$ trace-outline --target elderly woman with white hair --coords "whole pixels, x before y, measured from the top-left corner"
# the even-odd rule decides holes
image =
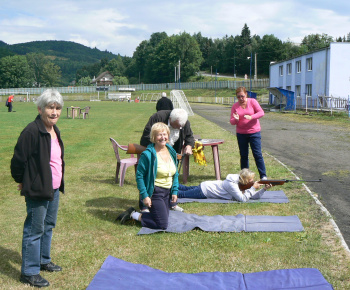
[[[190,126],[190,122],[188,120],[188,115],[186,111],[182,109],[175,109],[171,110],[163,110],[158,112],[154,114],[150,117],[148,122],[145,127],[140,142],[141,145],[147,147],[151,143],[150,138],[150,134],[152,125],[158,122],[162,122],[169,126],[170,132],[169,143],[175,150],[178,154],[184,153],[190,155],[192,154],[192,149],[194,145],[194,140],[193,133]]]
[[[60,136],[60,132],[56,125],[60,117],[64,103],[61,94],[56,90],[48,89],[38,98],[36,104],[39,113],[35,120],[27,125],[21,133],[16,144],[11,162],[11,175],[18,184],[18,189],[25,198],[27,215],[24,224],[22,244],[22,264],[20,282],[37,287],[44,287],[49,286],[49,282],[40,275],[40,270],[52,272],[62,271],[61,267],[51,262],[50,250],[51,250],[52,231],[56,224],[59,202],[59,191],[64,192],[64,147]]]

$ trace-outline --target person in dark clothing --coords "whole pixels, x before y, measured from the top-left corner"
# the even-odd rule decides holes
[[[141,145],[147,147],[151,143],[150,138],[150,134],[152,125],[158,122],[162,122],[169,126],[170,132],[169,143],[175,150],[179,154],[184,153],[190,155],[192,154],[192,149],[194,145],[194,140],[193,133],[190,126],[190,122],[188,120],[188,115],[186,111],[182,109],[174,109],[172,110],[163,110],[156,113],[151,116],[149,120],[144,129],[140,142]]]
[[[8,104],[8,112],[12,112],[13,108],[13,104],[14,96],[12,95],[10,95],[7,100]]]
[[[157,112],[161,110],[173,110],[173,105],[172,101],[168,98],[167,97],[165,91],[164,93],[163,91],[162,96],[158,101],[156,105],[156,108]]]
[[[48,89],[39,97],[36,103],[39,114],[34,121],[27,125],[21,133],[16,144],[11,162],[11,175],[18,184],[18,189],[25,198],[27,215],[24,223],[22,245],[22,264],[20,282],[37,287],[45,287],[49,286],[49,282],[40,275],[40,270],[52,272],[62,271],[61,267],[51,262],[50,250],[51,250],[52,231],[56,224],[59,202],[59,191],[64,192],[64,147],[60,136],[60,132],[56,125],[62,111],[63,103],[63,98],[57,90]]]

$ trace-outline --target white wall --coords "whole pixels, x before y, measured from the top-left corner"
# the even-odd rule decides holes
[[[329,95],[335,97],[347,98],[350,94],[350,45],[349,41],[344,43],[331,43],[330,58]]]

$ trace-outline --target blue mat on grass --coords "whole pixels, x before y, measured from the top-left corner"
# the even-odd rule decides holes
[[[207,272],[188,274],[190,273],[169,273],[140,264],[133,264],[111,256],[108,256],[101,268],[97,273],[87,288],[87,290],[129,289],[184,289],[188,290],[197,289],[213,289],[217,290],[222,289],[251,290],[284,289],[289,290],[295,289],[302,290],[329,290],[333,289],[332,285],[327,282],[319,270],[314,268],[308,268],[277,270],[244,274],[237,272]]]
[[[282,190],[278,191],[266,191],[263,196],[259,199],[251,199],[246,202],[248,203],[264,202],[269,203],[288,203],[289,201],[288,197],[285,194]],[[235,200],[215,199],[200,199],[182,198],[178,198],[177,202],[180,203],[196,202],[205,203],[242,203],[240,202]]]
[[[138,234],[138,235],[145,234],[151,234],[164,231],[166,232],[181,233],[189,231],[198,228],[204,231],[213,232],[239,232],[243,231],[248,232],[288,232],[303,231],[303,227],[298,217],[296,216],[245,216],[241,214],[234,216],[221,216],[223,215],[210,216],[191,214],[183,212],[174,211],[170,211],[168,227],[166,230],[158,230],[142,227]]]

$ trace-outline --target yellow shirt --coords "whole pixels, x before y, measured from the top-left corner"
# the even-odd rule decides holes
[[[155,186],[157,186],[163,188],[171,188],[172,186],[173,180],[173,176],[176,172],[176,168],[172,158],[170,156],[169,158],[169,162],[165,162],[157,152],[157,175],[155,181]]]

